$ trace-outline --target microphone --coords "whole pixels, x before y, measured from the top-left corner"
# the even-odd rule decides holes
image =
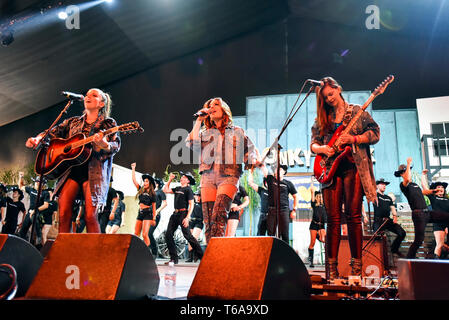
[[[62,91],[61,94],[62,95],[71,100],[83,101],[84,100],[84,96],[80,94],[76,94],[71,92],[66,91]]]
[[[207,112],[202,111],[195,113],[193,116],[194,120],[195,119],[202,116],[207,116],[208,114]]]
[[[324,86],[324,82],[322,81],[320,81],[309,79],[306,81],[312,84],[312,85],[322,87]]]

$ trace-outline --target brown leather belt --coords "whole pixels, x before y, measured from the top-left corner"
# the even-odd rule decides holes
[[[186,211],[188,210],[185,208],[182,209],[175,209],[174,213],[175,212],[176,213]]]

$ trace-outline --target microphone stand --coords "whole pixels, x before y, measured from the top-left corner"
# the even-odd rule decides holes
[[[63,114],[67,113],[68,108],[73,104],[73,100],[69,100],[63,109],[58,116],[47,130],[45,130],[43,135],[40,141],[32,150],[43,149],[44,154],[46,154],[49,146],[49,134],[51,129],[58,123],[61,118]],[[38,190],[35,202],[35,209],[32,220],[32,226],[29,241],[31,244],[34,239],[34,234],[36,226],[37,218],[37,213],[39,205],[41,195],[42,191],[42,183],[44,176],[42,173],[39,175]],[[46,161],[46,157],[42,157],[44,158],[42,165],[45,167]]]
[[[295,106],[299,99],[302,91],[305,85],[309,81],[305,81],[301,89],[298,97],[292,109],[287,117],[279,134],[276,138],[263,158],[262,157],[261,163],[263,163],[266,158],[271,152],[272,150],[276,148],[277,178],[277,194],[276,213],[277,211],[276,218],[276,235],[279,239],[279,232],[280,210],[280,153],[280,149],[282,148],[278,142],[290,123],[291,123],[294,117],[301,107],[318,84],[312,83],[312,85],[304,98],[295,110]]]

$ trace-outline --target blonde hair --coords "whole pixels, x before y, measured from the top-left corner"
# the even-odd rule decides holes
[[[230,108],[226,102],[220,97],[216,97],[208,100],[206,102],[203,107],[206,108],[210,108],[211,101],[216,100],[216,99],[220,101],[220,104],[224,114],[223,115],[223,119],[222,124],[224,128],[228,125],[232,125],[233,122],[232,117],[232,113]],[[211,120],[210,116],[207,116],[204,121],[204,126],[208,129],[215,127],[215,123]]]
[[[100,93],[102,97],[102,101],[104,102],[104,106],[99,112],[99,114],[103,115],[106,118],[110,116],[112,109],[112,102],[111,95],[108,93],[107,93],[100,89],[96,88],[92,88],[91,90],[96,90]]]

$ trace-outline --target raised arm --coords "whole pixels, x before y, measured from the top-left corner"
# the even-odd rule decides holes
[[[173,194],[173,192],[170,187],[171,180],[172,181],[175,177],[176,176],[172,173],[170,173],[169,179],[165,185],[164,184],[163,191],[164,193]]]
[[[311,183],[310,187],[311,195],[311,201],[312,203],[315,202],[315,191],[313,183],[313,175],[311,175]]]
[[[411,179],[411,173],[410,169],[412,161],[412,158],[410,157],[408,158],[407,159],[407,167],[405,172],[406,173],[402,175],[403,180],[402,184],[406,187],[412,180]]]
[[[422,172],[421,179],[422,193],[425,195],[429,195],[434,193],[433,190],[429,189],[428,185],[427,176],[428,170],[426,169],[425,168]]]
[[[137,181],[135,173],[136,164],[135,162],[131,164],[132,174],[132,180],[134,184],[137,189],[140,189],[140,185]]]

